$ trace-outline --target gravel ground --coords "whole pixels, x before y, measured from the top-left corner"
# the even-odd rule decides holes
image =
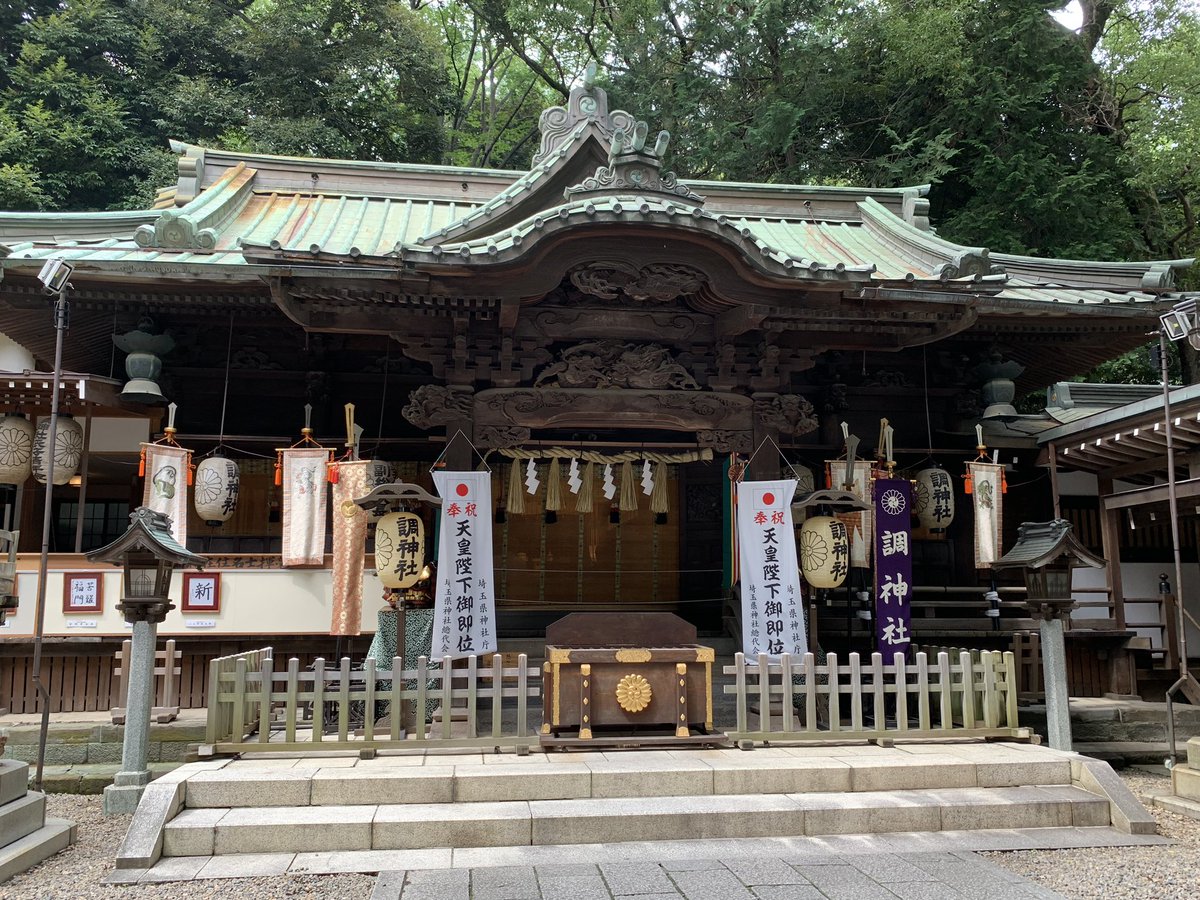
[[[1175,839],[1178,844],[1162,847],[1120,848],[982,853],[982,857],[1013,872],[1021,874],[1074,900],[1192,900],[1200,895],[1200,821],[1175,814],[1152,805],[1151,796],[1170,793],[1170,779],[1164,768],[1154,772],[1141,769],[1128,769],[1119,773],[1125,782],[1157,819],[1159,834]]]
[[[154,898],[168,900],[200,900],[204,898],[245,898],[249,900],[274,900],[278,898],[327,898],[341,900],[369,899],[376,877],[368,875],[291,875],[271,878],[225,879],[132,886],[102,885],[99,880],[113,870],[113,859],[128,827],[131,816],[105,817],[102,813],[101,796],[48,795],[47,815],[75,821],[77,827],[75,844],[38,866],[0,886],[0,898],[51,900],[140,900]]]
[[[195,900],[202,898],[247,898],[253,900],[276,898],[325,898],[351,900],[370,897],[375,878],[367,875],[308,876],[178,882],[159,885],[107,886],[98,883],[113,868],[112,860],[128,826],[129,817],[103,817],[100,796],[49,795],[48,814],[77,822],[77,844],[0,887],[0,898],[38,898],[42,900],[91,900],[95,898]],[[1160,832],[1180,843],[1166,847],[1011,852],[979,854],[990,861],[1032,879],[1068,897],[1083,900],[1194,900],[1200,883],[1200,822],[1153,807],[1149,798],[1155,794],[1169,793],[1170,783],[1166,774],[1133,769],[1122,772],[1122,778],[1156,816]]]

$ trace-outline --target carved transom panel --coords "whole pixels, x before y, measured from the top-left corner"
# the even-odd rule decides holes
[[[570,388],[635,388],[655,390],[699,390],[699,385],[687,369],[675,360],[670,350],[656,344],[637,344],[603,340],[578,344],[563,351],[558,361],[545,368],[536,379],[535,387],[552,386]]]
[[[639,302],[670,302],[677,298],[698,292],[707,280],[703,272],[685,265],[662,263],[639,267],[616,261],[603,261],[579,267],[569,273],[570,281],[583,293],[610,300],[623,296]]]

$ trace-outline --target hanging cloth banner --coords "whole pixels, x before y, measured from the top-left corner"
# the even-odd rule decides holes
[[[792,480],[741,482],[737,484],[737,511],[743,627],[743,649],[747,656],[756,656],[761,653],[776,657],[783,653],[804,654],[808,649],[791,508],[796,482]]]
[[[850,565],[854,567],[869,568],[871,563],[871,555],[873,540],[873,510],[865,510],[860,512],[838,514],[836,518],[845,523],[849,532],[850,546]],[[855,478],[851,491],[861,499],[869,503],[871,499],[871,464],[864,460],[859,460],[855,467]],[[845,460],[835,460],[828,463],[833,489],[843,489],[846,479],[847,464]]]
[[[907,653],[911,640],[912,559],[910,549],[912,505],[911,484],[908,480],[882,478],[875,481],[875,580],[877,648],[886,664],[891,664],[897,652]]]
[[[333,483],[333,565],[332,569],[333,607],[330,635],[358,636],[361,632],[362,594],[368,512],[354,502],[354,498],[365,496],[371,489],[369,482],[374,463],[370,461],[348,461],[335,463],[330,466]]]
[[[1003,465],[983,462],[969,462],[968,468],[972,478],[975,528],[975,568],[988,568],[1001,557],[1002,518],[1002,491]]]
[[[433,472],[433,480],[439,496],[443,499],[439,540],[439,570],[435,593],[434,631],[432,652],[435,657],[449,656],[460,657],[497,651],[494,596],[491,487],[490,473],[485,472]]]
[[[191,450],[168,444],[155,444],[143,443],[141,447],[145,457],[145,475],[143,505],[157,512],[166,514],[170,520],[172,533],[176,541],[186,546],[188,517],[187,487],[191,461]]]
[[[286,567],[321,565],[324,559],[327,469],[329,451],[323,448],[297,448],[282,450],[282,565]]]

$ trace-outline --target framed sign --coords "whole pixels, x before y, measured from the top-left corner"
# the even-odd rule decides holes
[[[186,572],[183,575],[183,591],[182,612],[217,612],[220,608],[220,573]]]
[[[102,595],[103,573],[95,572],[74,572],[64,574],[63,612],[68,614],[91,613],[98,614],[103,612],[103,599]]]

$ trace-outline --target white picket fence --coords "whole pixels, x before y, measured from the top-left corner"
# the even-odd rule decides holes
[[[757,742],[781,743],[836,739],[872,739],[968,737],[1027,738],[1030,731],[1017,725],[1017,683],[1014,653],[995,651],[961,652],[956,656],[940,651],[933,660],[919,651],[910,664],[899,652],[887,666],[879,653],[872,654],[867,664],[854,652],[842,663],[832,652],[820,666],[812,652],[799,657],[783,654],[776,663],[764,655],[749,663],[743,653],[736,654],[734,665],[723,668],[726,675],[734,675],[734,683],[725,686],[725,693],[736,695],[736,725],[726,736],[745,747]]]
[[[526,654],[520,654],[516,668],[504,668],[502,656],[495,654],[491,666],[480,666],[478,657],[468,657],[461,668],[453,668],[450,656],[433,665],[427,657],[419,657],[415,668],[405,670],[401,657],[393,658],[391,669],[379,669],[371,658],[360,668],[352,668],[349,657],[333,668],[318,658],[312,667],[301,672],[298,658],[289,659],[286,669],[278,672],[269,652],[258,651],[213,660],[210,670],[207,745],[210,753],[364,749],[411,741],[410,746],[475,747],[515,747],[521,753],[538,744],[538,735],[529,725],[528,699],[540,695],[540,670],[529,666]],[[490,707],[490,733],[479,735],[480,712]],[[425,709],[438,706],[437,722],[426,726]],[[516,717],[504,715],[505,699],[514,701]],[[381,713],[387,718],[384,730],[376,730]]]

